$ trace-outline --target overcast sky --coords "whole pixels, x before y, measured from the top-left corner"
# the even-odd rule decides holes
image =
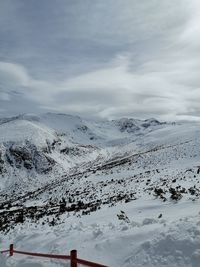
[[[130,117],[141,118],[155,117],[164,120],[199,120],[200,114],[200,0],[74,0],[0,0],[0,116],[21,113],[42,113],[50,111],[106,118]]]

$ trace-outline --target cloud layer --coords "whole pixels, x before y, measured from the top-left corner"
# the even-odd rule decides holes
[[[198,72],[200,64],[199,56],[200,30],[200,3],[196,0],[185,0],[169,1],[149,0],[141,1],[133,0],[71,1],[57,0],[27,1],[23,0],[18,1],[4,0],[0,3],[0,115],[30,112],[39,112],[52,111],[100,117],[113,118],[128,116],[140,118],[155,117],[165,120],[200,120],[200,86],[200,77]]]

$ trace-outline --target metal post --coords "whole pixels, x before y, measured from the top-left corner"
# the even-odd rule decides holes
[[[70,267],[77,267],[77,260],[76,262],[77,256],[77,250],[72,250],[70,253],[71,259],[71,263]]]
[[[13,256],[14,248],[13,244],[10,244],[9,255],[9,256]]]

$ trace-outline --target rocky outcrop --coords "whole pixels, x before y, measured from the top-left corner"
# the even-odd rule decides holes
[[[2,174],[5,170],[4,166],[4,162],[2,152],[0,149],[0,174]]]
[[[124,118],[117,121],[117,125],[118,125],[120,131],[123,132],[133,133],[139,131],[139,130],[143,130],[147,128],[155,127],[156,126],[164,124],[162,123],[157,120],[152,118],[153,119],[142,120],[138,120],[130,118]]]
[[[141,125],[142,127],[147,128],[151,126],[163,125],[162,124],[164,123],[162,123],[157,120],[153,118],[151,119],[144,120],[144,121]]]
[[[137,131],[140,129],[134,122],[133,119],[121,119],[118,124],[119,126],[119,128],[121,132],[125,132],[125,131],[129,133]]]
[[[6,153],[6,157],[10,165],[19,169],[24,167],[24,168],[28,170],[35,169],[38,174],[47,173],[52,170],[52,169],[56,162],[49,156],[45,154],[42,150],[39,150],[36,146],[32,144],[27,141],[25,144],[13,144],[7,148]]]

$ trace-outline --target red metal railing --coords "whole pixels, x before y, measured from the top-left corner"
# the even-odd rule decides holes
[[[70,260],[70,267],[78,267],[77,263],[78,264],[81,264],[90,267],[108,267],[108,266],[96,263],[78,258],[77,256],[77,252],[76,250],[72,250],[70,253],[70,255],[61,255],[49,254],[39,253],[27,252],[23,251],[15,250],[13,244],[11,244],[9,249],[7,250],[0,251],[1,255],[3,253],[9,253],[10,256],[14,256],[12,255],[17,254],[27,255],[35,257],[44,257],[48,258],[66,260]]]

